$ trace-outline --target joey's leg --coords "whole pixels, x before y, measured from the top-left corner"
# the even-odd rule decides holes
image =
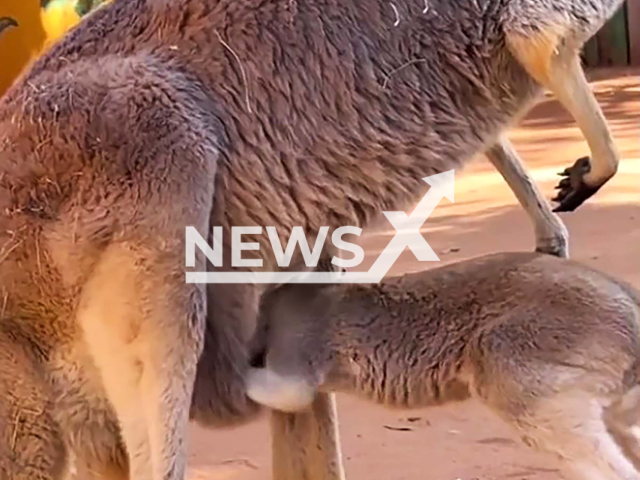
[[[603,415],[606,402],[594,397],[590,392],[566,391],[550,398],[539,398],[533,410],[521,415],[514,423],[523,435],[528,444],[558,455],[563,463],[567,478],[574,480],[640,480],[640,476],[611,434],[605,423]]]
[[[636,386],[610,406],[605,413],[605,420],[610,431],[624,453],[638,471],[640,471],[640,386]]]

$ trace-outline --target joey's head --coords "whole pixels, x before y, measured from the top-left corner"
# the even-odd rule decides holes
[[[255,401],[271,408],[283,411],[298,411],[307,408],[313,400],[317,391],[323,383],[328,370],[331,357],[331,310],[334,303],[332,297],[339,294],[335,286],[306,284],[286,284],[274,288],[266,292],[261,299],[256,332],[252,341],[250,367],[246,380],[248,396]]]

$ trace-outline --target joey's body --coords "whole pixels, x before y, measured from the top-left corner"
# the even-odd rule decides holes
[[[450,399],[446,385],[452,384],[453,397],[464,397],[498,379],[480,363],[493,356],[517,366],[537,362],[549,364],[565,362],[579,368],[590,362],[595,365],[600,361],[621,371],[635,375],[635,366],[640,357],[640,338],[638,334],[640,311],[629,288],[575,263],[544,255],[524,254],[497,254],[386,280],[377,285],[286,286],[265,300],[264,326],[268,328],[270,369],[286,374],[288,369],[298,369],[302,363],[294,355],[308,355],[314,370],[325,361],[332,369],[321,368],[326,388],[350,391],[384,404],[403,408],[428,406]],[[295,349],[283,343],[294,338],[299,340]],[[280,320],[279,316],[289,319],[290,327]],[[530,384],[538,384],[533,371]]]
[[[365,225],[383,210],[404,210],[425,191],[423,177],[460,166],[485,148],[536,222],[537,248],[566,256],[566,232],[528,177],[502,133],[536,98],[546,77],[558,79],[580,46],[614,11],[620,1],[577,3],[476,0],[409,2],[370,0],[338,2],[261,2],[257,0],[118,0],[96,11],[42,57],[0,100],[0,206],[2,325],[15,331],[6,340],[32,351],[42,396],[51,404],[52,438],[41,441],[61,445],[55,465],[64,464],[71,453],[108,477],[131,475],[133,479],[176,480],[182,478],[186,458],[183,438],[190,401],[191,417],[211,425],[230,425],[252,418],[258,409],[244,391],[245,339],[253,327],[259,290],[249,285],[188,286],[184,281],[184,237],[186,225],[205,235],[214,226],[235,226],[276,226],[282,235],[301,225],[311,239],[320,226]],[[583,201],[581,186],[599,187],[615,170],[615,154],[599,149],[591,171],[563,189],[568,199]],[[306,475],[313,479],[341,477],[338,457],[329,469],[321,457]],[[290,467],[275,465],[278,480],[293,480],[305,459]],[[277,268],[261,235],[264,268]],[[557,46],[557,60],[548,60],[547,43]],[[59,478],[60,470],[41,470],[42,478]],[[316,417],[321,436],[333,433]],[[597,126],[603,127],[597,106],[591,112]],[[292,431],[309,431],[314,417]],[[604,160],[612,160],[612,170],[603,173]],[[541,45],[539,32],[549,33]]]
[[[307,407],[316,391],[345,391],[389,406],[403,408],[423,407],[475,397],[515,427],[528,442],[560,454],[568,463],[575,478],[638,479],[639,444],[630,433],[640,422],[638,396],[640,389],[640,296],[632,287],[579,264],[543,254],[511,253],[482,257],[423,272],[393,278],[374,286],[336,286],[292,285],[280,287],[265,297],[260,315],[258,346],[261,352],[263,368],[252,369],[248,389],[250,397],[272,407],[293,411]],[[611,428],[615,441],[606,431]]]

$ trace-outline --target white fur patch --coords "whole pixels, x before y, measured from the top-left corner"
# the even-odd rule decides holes
[[[278,374],[267,368],[261,368],[259,369],[250,369],[246,378],[246,383],[247,395],[254,401],[273,409],[288,412],[296,412],[308,408],[315,398],[316,391],[314,387],[300,377],[285,377]]]
[[[636,425],[632,425],[634,426],[629,427],[629,432],[640,444],[640,426]]]

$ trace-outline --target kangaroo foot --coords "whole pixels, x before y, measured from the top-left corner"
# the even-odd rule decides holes
[[[535,250],[536,252],[543,253],[563,258],[569,258],[569,251],[567,237],[559,235],[558,236],[536,240],[537,246]]]

